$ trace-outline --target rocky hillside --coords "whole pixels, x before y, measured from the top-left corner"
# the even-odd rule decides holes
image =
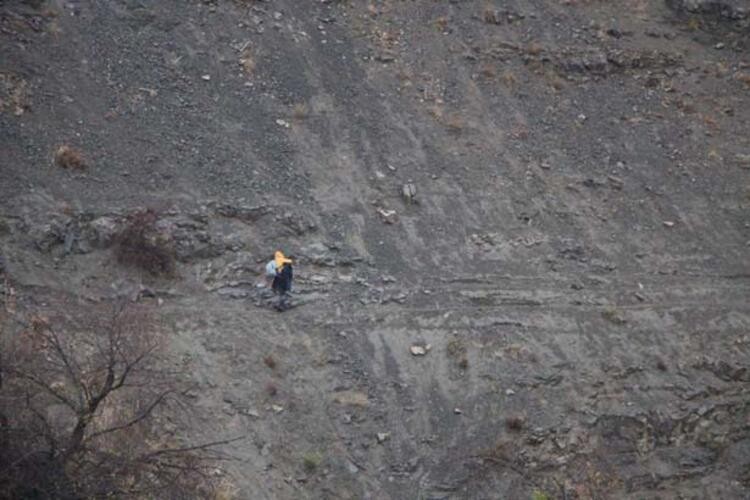
[[[75,315],[123,296],[155,309],[168,352],[189,367],[196,420],[183,438],[188,444],[243,436],[221,449],[233,459],[216,466],[224,498],[457,499],[748,498],[750,485],[750,2],[744,0],[417,0],[163,0],[0,0],[0,269],[5,310],[50,314],[61,299],[77,303]],[[295,308],[278,314],[259,285],[263,265],[277,248],[296,259]],[[141,247],[129,248],[122,236],[140,226]]]

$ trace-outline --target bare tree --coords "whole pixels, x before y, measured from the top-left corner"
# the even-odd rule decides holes
[[[6,444],[0,452],[0,494],[54,498],[91,498],[118,495],[170,498],[194,498],[197,491],[211,488],[216,461],[226,458],[215,450],[230,440],[192,446],[184,444],[178,437],[185,411],[183,400],[187,387],[182,379],[180,367],[170,365],[161,348],[155,323],[146,307],[116,305],[105,314],[92,306],[83,323],[61,316],[52,318],[36,314],[23,323],[27,327],[15,334],[12,343],[5,339],[0,366],[4,376],[0,380],[0,440]]]

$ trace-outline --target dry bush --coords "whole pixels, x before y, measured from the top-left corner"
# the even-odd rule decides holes
[[[12,74],[0,73],[0,112],[8,111],[13,113],[16,117],[22,115],[29,107],[29,94],[27,81],[22,78]]]
[[[617,308],[612,306],[608,306],[603,310],[601,314],[603,318],[612,323],[618,325],[624,325],[627,321],[622,311]]]
[[[501,78],[502,83],[509,89],[515,89],[518,85],[518,80],[515,74],[510,70],[505,70],[502,75]]]
[[[179,372],[167,367],[174,366],[163,355],[159,332],[149,310],[143,306],[91,306],[82,311],[73,304],[63,304],[65,312],[51,316],[35,314],[16,320],[19,326],[12,335],[4,335],[2,376],[0,380],[0,431],[12,429],[12,433],[0,432],[0,498],[185,498],[210,494],[215,480],[211,474],[221,456],[214,448],[231,440],[189,446],[176,436],[185,432],[185,385]],[[170,421],[170,431],[160,425],[164,421]]]
[[[459,114],[454,112],[444,117],[444,124],[450,132],[455,134],[459,133],[463,130],[465,126],[465,122],[463,118]]]
[[[544,50],[542,45],[536,42],[530,42],[526,48],[526,52],[530,55],[534,55],[535,56],[540,54]]]
[[[429,112],[430,114],[435,120],[440,121],[443,119],[444,113],[443,108],[437,105],[432,105],[434,106],[429,107]]]
[[[303,120],[307,118],[309,114],[309,109],[306,103],[299,103],[294,105],[292,111],[292,115],[293,119],[299,121]]]
[[[484,62],[480,67],[479,71],[481,76],[488,79],[492,79],[496,76],[496,72],[494,66],[488,62]]]
[[[308,452],[303,455],[302,459],[303,466],[306,472],[311,473],[315,471],[321,464],[324,457],[320,453],[314,452]]]
[[[275,360],[274,356],[269,354],[269,355],[264,356],[263,361],[266,366],[272,370],[276,369],[278,364],[276,358]]]
[[[265,392],[269,395],[267,396],[273,397],[277,395],[278,393],[278,386],[273,382],[268,382],[265,387]]]
[[[544,74],[544,79],[555,92],[558,92],[564,89],[566,83],[564,79],[559,76],[554,70],[547,69]]]
[[[170,244],[156,229],[155,225],[158,217],[153,210],[142,210],[134,213],[129,216],[125,227],[116,238],[116,256],[120,263],[140,268],[155,276],[170,276],[174,274],[175,268],[175,256]]]
[[[252,75],[256,67],[256,62],[252,52],[249,48],[245,48],[242,52],[239,61],[239,63],[246,75]]]
[[[455,361],[457,367],[462,370],[466,370],[469,365],[467,354],[467,348],[464,342],[458,338],[454,338],[447,343],[446,350],[447,356]]]
[[[740,73],[742,74],[737,74],[736,79],[741,82],[750,87],[750,74],[746,73]]]
[[[56,165],[62,168],[76,170],[82,170],[86,168],[86,163],[82,155],[79,151],[68,145],[60,145],[57,149],[54,156],[54,160]]]
[[[669,369],[668,368],[665,362],[661,357],[657,357],[655,365],[658,370],[662,371],[666,371]]]
[[[492,447],[482,450],[478,455],[478,457],[486,461],[498,464],[505,464],[512,463],[514,454],[513,452],[514,444],[506,440],[500,439]]]
[[[498,14],[497,10],[496,10],[490,6],[488,6],[484,9],[482,17],[485,23],[492,24],[500,24],[501,21]]]
[[[525,418],[521,416],[510,416],[505,418],[505,426],[507,430],[514,432],[519,432],[523,430],[525,426]]]
[[[449,19],[445,16],[440,16],[442,17],[438,17],[435,21],[435,25],[439,32],[444,32],[447,30],[449,23]]]

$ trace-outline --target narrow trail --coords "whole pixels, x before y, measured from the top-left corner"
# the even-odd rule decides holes
[[[386,497],[408,490],[408,495],[451,498],[468,485],[481,496],[481,483],[474,475],[484,468],[510,485],[562,481],[573,470],[599,457],[593,473],[605,474],[619,461],[640,457],[619,477],[621,492],[636,492],[710,474],[720,474],[725,455],[749,438],[746,425],[750,412],[748,359],[750,320],[746,307],[750,281],[746,277],[637,275],[597,278],[576,290],[570,286],[592,278],[490,276],[434,278],[410,287],[396,281],[380,285],[339,283],[312,286],[302,270],[294,299],[305,303],[282,314],[256,304],[253,298],[229,299],[212,292],[177,300],[168,306],[176,319],[182,310],[205,307],[201,325],[176,323],[175,330],[194,332],[184,346],[202,345],[200,376],[207,385],[201,406],[225,408],[223,419],[251,436],[277,432],[278,438],[256,452],[243,450],[244,463],[257,465],[259,477],[280,473],[267,463],[285,462],[306,449],[320,450],[346,476],[356,476]],[[692,444],[716,442],[717,452],[688,467],[683,457]],[[237,400],[252,401],[251,417],[239,418]],[[657,462],[664,472],[647,484],[641,483]],[[269,371],[260,359],[271,354],[282,368]],[[508,430],[506,419],[521,416],[523,429]],[[502,442],[516,450],[508,456],[493,457]],[[412,345],[430,346],[425,357],[410,354]],[[623,448],[602,460],[605,447]]]

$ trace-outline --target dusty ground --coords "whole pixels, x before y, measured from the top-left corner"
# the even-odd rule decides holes
[[[518,499],[544,494],[551,498],[747,498],[750,494],[750,259],[750,23],[746,1],[332,1],[29,1],[0,0],[0,269],[21,304],[44,307],[46,295],[76,295],[84,303],[150,288],[164,324],[171,327],[170,349],[188,362],[197,385],[194,402],[204,420],[186,440],[248,435],[228,450],[239,460],[226,465],[226,482],[239,498]],[[178,249],[178,276],[158,279],[116,263],[111,240],[128,213],[144,206],[158,211],[160,229]],[[269,309],[255,286],[266,258],[279,247],[297,258],[297,307],[281,315]],[[85,168],[61,168],[53,158],[62,144],[81,152]],[[410,346],[428,346],[425,356],[412,356]],[[402,195],[406,183],[417,189],[414,199]]]

